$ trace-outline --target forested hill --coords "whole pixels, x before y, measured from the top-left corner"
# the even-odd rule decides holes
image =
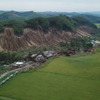
[[[76,16],[80,16],[85,18],[91,21],[91,22],[98,23],[100,22],[100,12],[91,12],[83,13],[79,12],[81,13],[77,12],[49,12],[51,11],[47,12],[40,12],[28,11],[24,12],[26,11],[23,12],[13,11],[0,11],[0,21],[14,20],[21,21],[27,20],[32,18],[41,17],[49,17],[62,15],[66,15],[70,17]]]
[[[100,16],[89,15],[83,14],[79,14],[81,15],[76,15],[82,17],[92,22],[93,23],[100,23]]]
[[[13,20],[9,21],[1,21],[0,24],[0,29],[1,33],[0,38],[0,50],[8,51],[12,51],[15,50],[29,46],[33,46],[33,45],[37,46],[41,46],[56,45],[59,43],[68,41],[73,38],[80,37],[91,37],[92,35],[96,35],[98,34],[94,32],[98,30],[96,26],[91,22],[86,19],[85,19],[81,17],[74,17],[74,18],[66,16],[67,15],[58,15],[60,16],[46,17],[48,18],[41,17],[33,18],[28,20],[22,21],[17,21]],[[13,30],[14,28],[14,32]]]
[[[87,26],[91,27],[95,29],[97,29],[97,28],[93,23],[86,19],[82,17],[78,16],[77,16],[73,18],[69,17],[65,15],[58,15],[60,16],[46,17],[48,18],[41,17],[33,18],[28,20],[22,21],[17,21],[13,20],[7,21],[0,21],[0,33],[3,33],[5,27],[9,27],[14,29],[16,35],[22,35],[23,31],[23,29],[28,28],[30,28],[34,30],[38,30],[38,29],[43,31],[44,33],[48,33],[50,30],[51,29],[59,31],[67,31],[75,33],[75,31],[78,27],[83,26]]]
[[[13,11],[5,12],[1,11],[0,14],[1,12],[0,17],[1,22],[2,21],[13,20],[21,21],[32,18],[37,17],[43,16],[41,14],[31,11],[25,12],[21,12]]]

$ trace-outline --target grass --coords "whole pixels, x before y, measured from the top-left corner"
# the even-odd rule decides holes
[[[100,27],[100,23],[95,23],[95,24],[99,29]]]
[[[14,99],[9,98],[5,97],[2,97],[1,95],[0,100],[16,100]]]
[[[0,69],[0,74],[2,74],[7,71],[1,70]]]
[[[5,97],[11,98],[17,100],[100,100],[100,53],[98,52],[97,54],[93,55],[84,56],[80,57],[61,57],[49,60],[49,61],[43,64],[41,69],[37,70],[31,70],[27,72],[23,73],[21,73],[17,75],[6,83],[0,87],[0,96]],[[8,100],[10,99],[5,99]],[[3,100],[5,100],[4,98]]]
[[[1,82],[11,75],[12,74],[14,74],[14,72],[12,72],[6,75],[2,78],[0,79],[0,83]]]

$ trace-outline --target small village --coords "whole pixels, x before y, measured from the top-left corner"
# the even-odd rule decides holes
[[[29,53],[29,55],[25,57],[26,58],[22,61],[15,62],[8,65],[4,65],[5,67],[9,67],[9,69],[5,71],[5,73],[0,74],[0,80],[1,78],[0,85],[2,85],[10,79],[14,77],[17,73],[24,71],[26,71],[30,69],[37,69],[41,67],[41,63],[42,64],[50,59],[57,57],[64,56],[66,57],[67,56],[69,57],[75,55],[80,54],[78,53],[85,55],[83,54],[88,53],[90,56],[90,54],[94,54],[96,49],[93,47],[94,48],[90,48],[86,50],[81,49],[78,51],[75,49],[68,49],[64,51],[58,52],[57,52],[53,50],[46,51],[40,52],[36,54],[33,54]],[[98,41],[97,41],[99,45],[100,42]],[[93,43],[95,42],[93,41],[92,41]],[[10,74],[9,75],[9,76],[6,75]],[[4,78],[3,80],[1,79]]]
[[[0,0],[0,100],[100,100],[100,0],[14,0]]]

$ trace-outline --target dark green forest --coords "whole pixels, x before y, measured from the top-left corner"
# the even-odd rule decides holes
[[[4,51],[0,52],[0,64],[6,64],[13,63],[15,61],[21,60],[22,58],[22,57],[19,53],[15,51],[11,52],[2,52]]]
[[[24,27],[25,28],[30,28],[35,30],[39,29],[45,32],[46,33],[48,32],[50,28],[54,28],[58,30],[56,31],[64,31],[62,30],[67,31],[69,31],[74,32],[76,28],[82,25],[86,25],[90,26],[94,28],[97,28],[96,25],[93,24],[93,23],[86,19],[82,17],[77,16],[73,18],[69,17],[65,15],[58,15],[60,16],[46,17],[48,18],[41,17],[33,18],[28,20],[22,21],[11,20],[7,21],[0,21],[0,33],[3,33],[5,27],[10,27],[14,29],[16,35],[22,35]]]

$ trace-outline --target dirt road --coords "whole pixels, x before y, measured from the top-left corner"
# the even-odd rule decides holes
[[[12,72],[20,71],[25,69],[32,68],[34,66],[32,65],[27,65],[27,66],[19,68],[9,71],[6,72],[1,75],[0,74],[0,79],[7,75],[8,74]]]

